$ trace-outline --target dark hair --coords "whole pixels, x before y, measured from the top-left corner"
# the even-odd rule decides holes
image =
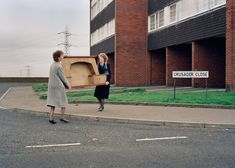
[[[59,57],[64,54],[64,52],[60,50],[58,50],[53,53],[53,58],[55,62],[58,62],[59,61]]]

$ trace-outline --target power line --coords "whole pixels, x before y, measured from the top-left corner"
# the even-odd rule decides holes
[[[59,45],[63,45],[64,46],[64,50],[65,56],[70,56],[70,47],[75,46],[71,44],[70,43],[70,36],[74,35],[73,34],[69,32],[68,26],[66,24],[65,31],[64,32],[60,32],[57,34],[64,34],[64,43],[57,44]]]
[[[23,76],[22,73],[23,75],[22,70],[20,70],[20,74],[19,74],[21,78]]]
[[[26,67],[26,73],[27,77],[30,77],[31,75],[31,67],[32,66],[28,65],[24,67]]]

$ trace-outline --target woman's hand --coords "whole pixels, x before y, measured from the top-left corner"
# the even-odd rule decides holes
[[[71,88],[70,84],[69,86],[66,86],[66,89],[70,90]]]
[[[105,85],[109,85],[109,84],[108,80],[105,84]]]

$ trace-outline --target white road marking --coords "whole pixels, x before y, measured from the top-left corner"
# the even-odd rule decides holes
[[[0,109],[7,109],[4,107],[0,106]]]
[[[6,96],[11,89],[10,87],[0,98],[0,101]]]
[[[39,145],[27,146],[24,148],[40,148],[55,147],[64,147],[75,146],[79,146],[82,144],[80,143],[70,143],[68,144],[57,144],[43,145]]]
[[[165,140],[169,140],[182,139],[186,139],[189,137],[185,136],[177,136],[175,137],[168,137],[154,138],[150,138],[140,139],[136,139],[137,142],[148,141],[152,141]]]
[[[3,99],[8,93],[11,89],[10,87],[0,98],[0,101],[4,100]],[[0,106],[0,109],[7,109],[7,108]]]

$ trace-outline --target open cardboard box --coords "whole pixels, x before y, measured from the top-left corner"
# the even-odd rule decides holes
[[[99,74],[98,68],[96,62],[96,57],[90,56],[68,56],[63,59],[62,64],[64,71],[66,77],[70,83],[72,88],[80,88],[84,87],[93,86],[104,85],[106,81],[107,76],[103,74]]]

